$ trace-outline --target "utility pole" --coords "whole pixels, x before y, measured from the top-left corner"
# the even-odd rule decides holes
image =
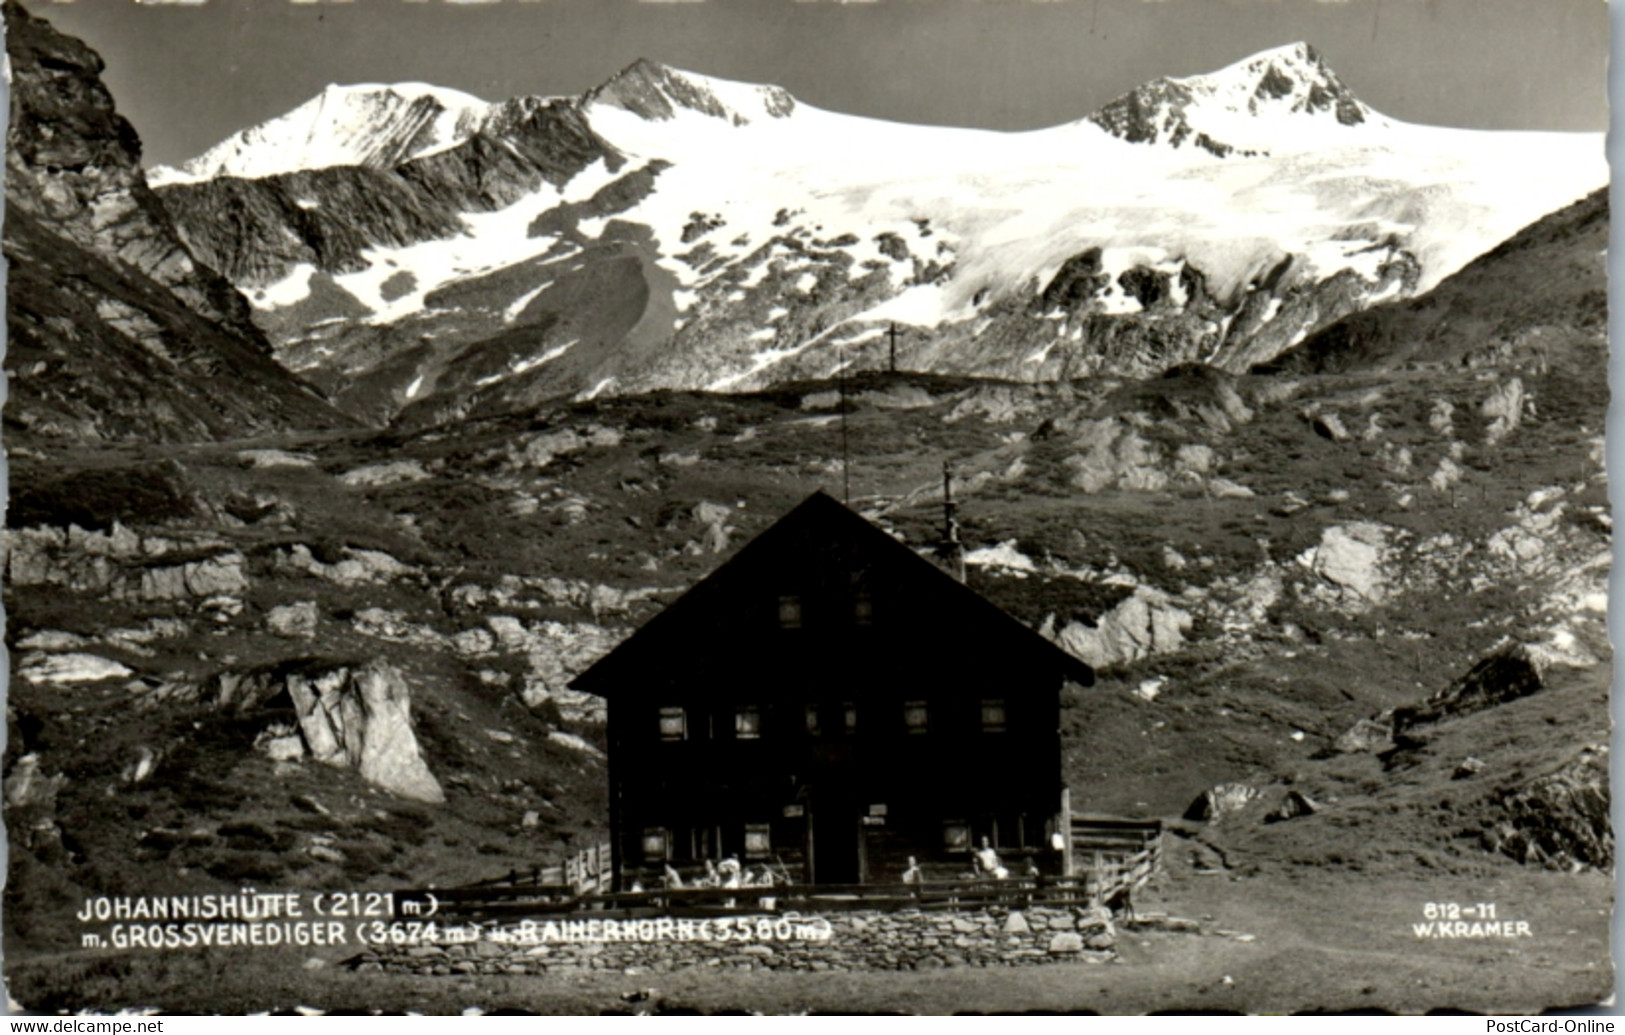
[[[897,340],[899,335],[899,331],[896,322],[891,322],[888,333],[890,347],[889,354],[889,369],[891,373],[897,373]]]
[[[844,348],[837,344],[838,365],[838,382],[843,484],[843,503],[850,507],[850,468],[848,443],[846,377],[844,355]]]

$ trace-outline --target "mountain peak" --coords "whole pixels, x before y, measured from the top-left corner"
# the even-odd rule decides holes
[[[1180,78],[1162,78],[1140,86],[1092,115],[1089,119],[1116,136],[1133,143],[1157,143],[1176,148],[1192,143],[1218,156],[1260,154],[1340,143],[1352,127],[1387,125],[1386,121],[1352,94],[1313,46],[1303,41],[1259,52],[1212,73]]]
[[[1272,107],[1281,108],[1291,113],[1331,113],[1342,125],[1357,125],[1366,121],[1369,111],[1344,85],[1315,48],[1303,41],[1261,52],[1209,75],[1193,77],[1182,81],[1199,86],[1206,85],[1225,101],[1254,115],[1262,114]]]
[[[227,176],[255,178],[296,170],[346,165],[386,168],[459,142],[477,129],[492,107],[485,101],[460,91],[420,82],[328,84],[320,93],[286,114],[241,131],[177,169],[160,166],[149,171],[149,181],[155,186]]]
[[[672,68],[651,59],[640,57],[603,84],[588,92],[584,99],[586,103],[617,107],[650,121],[668,121],[687,111],[743,126],[763,117],[784,119],[794,111],[796,102],[788,92],[778,87],[742,83],[700,75]]]

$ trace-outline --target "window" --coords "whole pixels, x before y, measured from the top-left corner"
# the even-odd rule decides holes
[[[805,726],[807,735],[813,737],[819,736],[821,731],[819,717],[819,709],[817,704],[808,703],[805,710]]]
[[[853,601],[853,615],[854,623],[859,626],[868,626],[872,624],[873,618],[873,608],[872,599],[868,592],[864,590],[858,592]]]
[[[844,731],[846,735],[854,735],[857,730],[857,710],[854,702],[844,702],[842,706]]]
[[[791,595],[779,596],[778,605],[778,614],[779,624],[781,628],[789,629],[800,628],[802,624],[802,613],[800,597]]]
[[[983,699],[981,703],[981,725],[983,733],[1005,733],[1006,723],[1005,703],[1003,699]]]
[[[738,707],[735,712],[735,737],[740,740],[759,739],[761,727],[761,719],[759,707],[752,705]]]
[[[909,701],[904,703],[904,719],[907,730],[910,734],[923,734],[927,732],[928,722],[928,713],[926,701]]]
[[[664,828],[645,828],[642,837],[642,853],[645,862],[663,862],[668,860],[671,840],[668,831]]]
[[[662,707],[659,711],[659,731],[660,739],[664,741],[681,741],[687,739],[687,726],[685,709],[678,707]]]
[[[744,853],[747,858],[755,859],[768,857],[771,852],[771,828],[769,824],[747,824],[744,829]]]
[[[971,827],[965,820],[949,820],[944,822],[944,848],[950,852],[968,852],[971,847]]]

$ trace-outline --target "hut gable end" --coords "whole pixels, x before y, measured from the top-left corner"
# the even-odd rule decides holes
[[[942,681],[971,669],[995,673],[1048,675],[1057,686],[1062,678],[1091,685],[1093,671],[821,490],[814,493],[571,683],[571,688],[609,697],[654,694],[680,684],[691,694],[711,685],[730,697],[755,680],[769,697],[789,672],[823,669],[827,680],[843,666],[895,671],[898,680]]]

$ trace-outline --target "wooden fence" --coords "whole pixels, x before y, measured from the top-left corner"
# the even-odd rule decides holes
[[[490,882],[466,888],[404,891],[395,893],[396,909],[404,916],[423,917],[432,906],[436,916],[461,919],[580,918],[630,918],[646,916],[716,916],[742,914],[815,913],[861,910],[979,911],[994,906],[1016,909],[1035,905],[1056,906],[1114,902],[1151,863],[1147,852],[1074,876],[936,881],[913,884],[798,884],[733,888],[693,887],[614,893],[576,894],[563,884]]]
[[[1099,888],[1099,899],[1106,902],[1125,901],[1148,882],[1161,867],[1163,831],[1160,819],[1143,820],[1101,815],[1071,815],[1069,819],[1073,870],[1094,880]]]
[[[914,909],[975,911],[994,906],[1105,904],[1132,910],[1132,896],[1161,868],[1162,822],[1068,813],[1070,872],[1066,876],[935,880],[914,884],[789,884],[742,888],[692,887],[612,893],[611,845],[603,843],[581,851],[557,864],[519,871],[459,888],[406,890],[395,893],[396,912],[403,917],[436,916],[463,919],[517,919],[530,916],[573,917],[702,916],[760,913]]]

